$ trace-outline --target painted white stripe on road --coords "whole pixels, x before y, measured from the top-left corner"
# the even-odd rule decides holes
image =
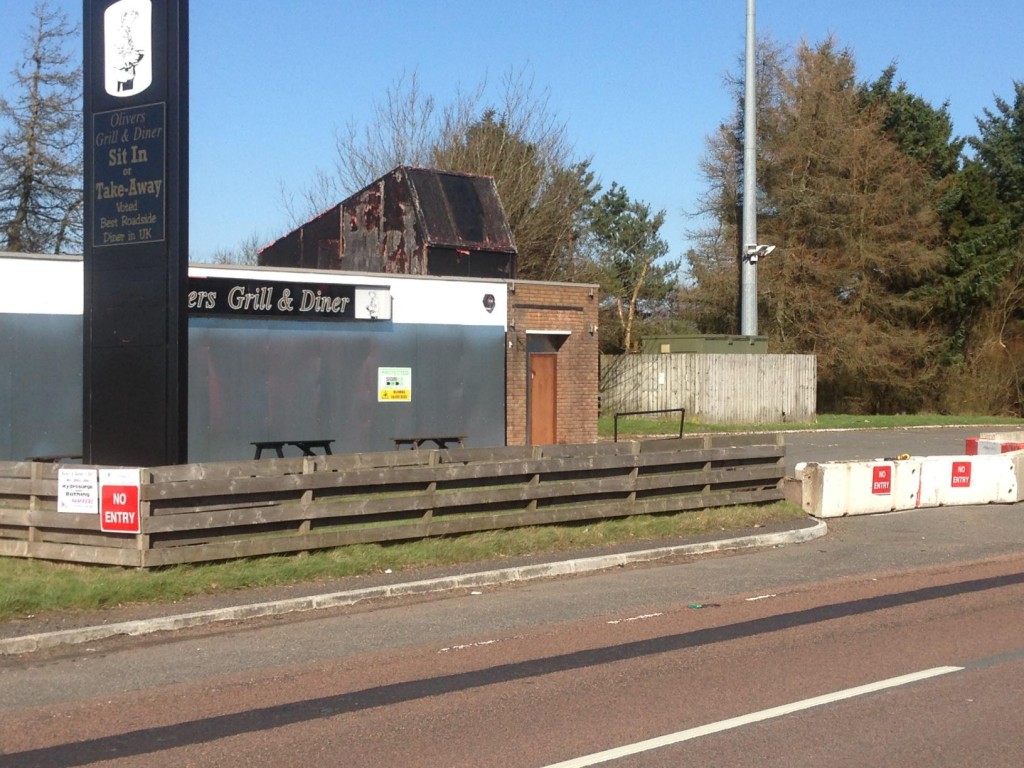
[[[627,623],[657,618],[663,616],[663,613],[653,613],[640,615],[617,620],[609,620],[607,623],[611,625],[616,625],[622,623]]]
[[[546,766],[543,768],[584,768],[728,730],[876,692],[901,686],[963,670],[960,666],[945,666],[929,669],[811,698],[698,727]]]
[[[445,653],[453,651],[457,651],[497,644],[498,640],[487,640],[485,641],[479,641],[474,643],[458,645],[441,648],[437,653]]]

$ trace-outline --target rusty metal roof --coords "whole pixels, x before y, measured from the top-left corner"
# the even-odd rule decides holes
[[[427,274],[515,277],[516,249],[505,213],[499,200],[494,178],[432,169],[400,166],[259,251],[261,265]]]
[[[395,170],[407,174],[428,245],[443,245],[458,248],[514,253],[516,249],[508,222],[498,196],[493,178],[489,177],[420,168],[403,167]]]

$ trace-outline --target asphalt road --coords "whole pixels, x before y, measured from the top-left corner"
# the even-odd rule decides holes
[[[1017,766],[1024,751],[1024,719],[1017,704],[1024,675],[1021,556],[978,563],[720,596],[696,610],[683,600],[651,599],[566,622],[515,621],[507,628],[467,633],[488,596],[457,598],[467,616],[464,628],[429,632],[412,644],[375,652],[349,653],[345,618],[311,622],[322,649],[307,661],[258,665],[97,695],[64,695],[51,704],[5,710],[0,724],[1,766],[182,765],[500,766],[504,768],[606,764],[621,766],[864,766]],[[188,668],[224,643],[258,656],[273,632],[262,630],[180,641],[175,662]],[[68,677],[89,675],[92,659],[56,663]],[[514,590],[525,603],[553,600],[549,588]],[[643,750],[609,763],[593,762],[596,752]],[[148,652],[151,662],[171,649]],[[112,654],[125,663],[133,654]]]
[[[804,431],[785,433],[787,474],[793,477],[795,466],[798,462],[821,462],[843,460],[868,460],[897,456],[903,453],[919,456],[963,454],[967,437],[977,437],[980,431],[999,431],[999,428],[959,427],[953,428],[937,427],[932,428],[878,429],[819,431]]]
[[[478,589],[144,638],[128,638],[0,661],[0,766],[300,765],[392,766],[746,766],[900,766],[1019,765],[1024,752],[1024,717],[1017,702],[1024,677],[1024,505],[948,508],[830,521],[830,534],[808,544],[615,570],[594,575]],[[824,460],[823,451],[844,449],[865,458],[924,452],[922,437],[940,453],[959,453],[968,434],[914,430],[912,434],[819,433],[790,443],[791,460]],[[592,754],[618,749],[612,760],[595,764]]]

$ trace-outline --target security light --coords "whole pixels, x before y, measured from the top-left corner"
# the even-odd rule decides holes
[[[745,247],[745,253],[750,263],[757,263],[759,259],[772,253],[776,248],[776,246],[772,245],[747,244]]]

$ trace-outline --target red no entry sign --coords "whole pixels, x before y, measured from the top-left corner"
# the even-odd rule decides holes
[[[951,487],[967,488],[971,486],[972,464],[970,461],[955,461],[952,463],[951,480]]]
[[[876,465],[872,467],[872,494],[879,495],[890,495],[892,492],[892,479],[893,467],[890,465]]]
[[[100,527],[103,532],[137,533],[141,531],[139,493],[139,471],[131,469],[100,470]]]

